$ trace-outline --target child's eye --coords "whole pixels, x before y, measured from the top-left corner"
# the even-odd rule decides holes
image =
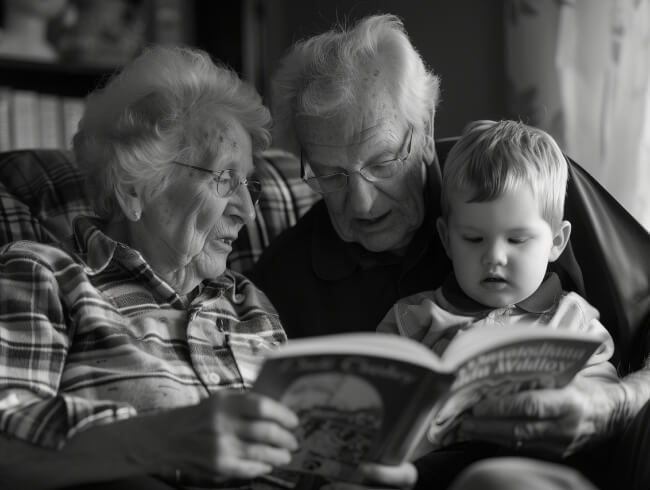
[[[472,243],[480,243],[482,240],[482,238],[478,236],[463,236],[462,239],[467,242]]]
[[[528,237],[513,237],[508,239],[510,243],[517,244],[522,244],[528,241]]]

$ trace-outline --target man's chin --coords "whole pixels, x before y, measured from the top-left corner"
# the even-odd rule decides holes
[[[395,237],[394,234],[384,233],[379,234],[375,234],[371,236],[362,236],[357,242],[367,250],[371,252],[391,252],[400,253],[407,248],[412,239],[412,235],[405,237]]]

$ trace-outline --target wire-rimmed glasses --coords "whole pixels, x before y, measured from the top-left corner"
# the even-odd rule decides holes
[[[230,169],[215,171],[176,161],[172,161],[173,164],[196,170],[202,172],[207,173],[211,175],[216,184],[216,191],[219,196],[224,197],[229,197],[242,185],[246,186],[250,195],[252,201],[255,206],[258,202],[262,191],[262,184],[258,181],[248,179],[239,174],[236,170]]]
[[[389,179],[400,173],[405,163],[410,156],[413,131],[413,126],[410,126],[404,141],[408,140],[406,153],[403,157],[399,157],[389,160],[371,163],[367,165],[355,172],[347,172],[343,171],[325,175],[317,176],[305,160],[302,149],[300,153],[301,167],[301,178],[314,190],[322,194],[335,192],[343,189],[347,187],[350,173],[358,173],[365,179],[370,182],[375,182]]]

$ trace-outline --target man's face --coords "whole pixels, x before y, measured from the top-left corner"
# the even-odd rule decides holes
[[[372,164],[406,156],[411,129],[406,122],[400,120],[391,103],[368,96],[366,100],[365,111],[361,110],[351,118],[338,117],[332,118],[298,117],[298,133],[304,159],[317,177],[342,172],[348,174],[347,186],[340,190],[323,195],[333,226],[343,241],[359,243],[370,252],[389,251],[401,252],[409,243],[422,222],[425,214],[423,192],[425,175],[422,149],[417,147],[417,141],[423,141],[413,134],[411,153],[398,174],[388,179],[371,182],[358,173],[360,169]]]

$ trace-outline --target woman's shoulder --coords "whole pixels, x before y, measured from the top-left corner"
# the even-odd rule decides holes
[[[77,256],[68,252],[64,247],[58,244],[24,240],[20,240],[5,245],[0,248],[0,265],[6,267],[10,264],[14,264],[14,267],[25,268],[42,268],[47,269],[53,272],[61,271],[75,265],[83,267],[83,264]]]

